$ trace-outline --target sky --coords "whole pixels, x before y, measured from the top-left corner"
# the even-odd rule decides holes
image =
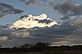
[[[60,21],[59,18],[60,17],[63,15],[61,14],[57,12],[56,12],[48,7],[35,7],[31,6],[33,7],[25,5],[24,3],[19,1],[20,0],[0,0],[0,3],[6,3],[11,5],[16,8],[21,9],[24,11],[20,14],[9,14],[2,17],[0,17],[1,18],[0,21],[0,25],[4,25],[13,23],[14,22],[20,18],[20,16],[29,14],[36,15],[41,15],[39,14],[44,13],[48,14],[49,17],[57,21]],[[77,3],[80,3],[81,5],[82,1],[80,0],[73,0]],[[54,1],[59,2],[62,0],[57,1],[57,0]],[[52,1],[54,0],[49,0]]]
[[[22,15],[28,15],[28,14],[38,15],[42,13],[48,13],[48,15],[50,15],[50,17],[55,18],[53,15],[55,15],[55,13],[53,11],[49,10],[47,8],[39,8],[39,7],[29,7],[29,6],[27,6],[23,3],[17,0],[3,0],[4,1],[0,0],[0,2],[2,2],[2,3],[6,3],[11,5],[14,6],[15,8],[22,9],[24,12],[21,13],[21,14],[9,14],[2,17],[0,17],[1,19],[0,19],[0,25],[6,25],[6,24],[10,24],[10,23],[14,22],[20,18]],[[57,14],[56,15],[57,15]]]
[[[76,4],[82,4],[82,0],[73,0],[74,4],[73,6],[73,4],[69,4],[65,3],[63,4],[62,5],[63,1],[68,1],[70,0],[35,0],[37,1],[33,0],[0,0],[0,25],[12,24],[14,24],[13,23],[17,25],[16,21],[17,22],[21,25],[20,27],[18,25],[19,29],[18,30],[16,30],[12,28],[9,27],[7,28],[3,26],[0,26],[0,41],[1,39],[0,44],[2,44],[5,48],[6,46],[10,47],[19,45],[27,43],[34,44],[34,43],[39,41],[40,42],[49,42],[53,44],[51,45],[60,45],[64,44],[68,45],[77,44],[82,44],[82,5],[75,5]],[[51,19],[56,21],[57,23],[63,21],[63,24],[62,22],[59,26],[59,24],[56,26],[45,28],[33,29],[30,31],[26,29],[20,29],[22,26],[21,24],[24,23],[23,28],[26,26],[26,28],[28,23],[26,23],[28,20],[29,23],[28,17],[24,19],[20,19],[21,16],[28,15],[30,14],[37,17],[38,16],[40,17],[42,13],[44,13]],[[39,23],[34,23],[37,24],[37,25],[34,25],[33,22],[38,21],[45,21],[45,19],[42,20],[34,19],[34,21],[31,21],[30,25],[33,25],[32,29],[34,26],[36,27]],[[25,21],[26,19],[27,21]],[[15,25],[11,25],[13,26]],[[24,39],[23,37],[24,35]]]
[[[0,3],[5,3],[10,5],[14,7],[15,8],[20,9],[18,10],[22,10],[24,11],[20,13],[22,14],[17,13],[13,14],[9,14],[5,15],[2,17],[0,17],[0,25],[12,24],[14,22],[20,18],[21,16],[30,14],[35,15],[39,15],[43,13],[45,13],[49,15],[47,16],[57,21],[61,21],[60,20],[59,18],[63,15],[58,12],[47,6],[45,7],[31,6],[25,5],[25,3],[20,1],[21,0],[0,0]],[[46,3],[50,2],[55,1],[55,3],[60,2],[62,1],[60,0],[51,0],[47,2]],[[76,4],[77,3],[80,3],[81,5],[82,1],[80,0],[74,0]]]

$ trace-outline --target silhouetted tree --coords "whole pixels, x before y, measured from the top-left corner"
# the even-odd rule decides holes
[[[38,48],[39,47],[49,47],[49,43],[43,43],[39,42],[34,46]]]

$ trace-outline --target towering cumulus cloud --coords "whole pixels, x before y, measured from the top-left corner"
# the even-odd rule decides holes
[[[22,16],[21,19],[20,19],[14,23],[13,24],[10,28],[17,28],[15,29],[22,28],[27,28],[28,30],[28,28],[41,27],[50,27],[57,24],[57,22],[52,20],[53,19],[47,18],[47,15],[46,14],[42,14],[39,16],[34,16],[30,15]]]

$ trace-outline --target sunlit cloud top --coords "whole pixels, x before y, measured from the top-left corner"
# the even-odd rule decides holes
[[[21,19],[20,19],[14,23],[13,24],[11,27],[12,28],[17,28],[15,29],[22,28],[28,28],[41,27],[50,27],[57,24],[57,23],[54,19],[54,21],[51,19],[46,17],[48,16],[45,14],[41,14],[40,16],[36,16],[28,15],[21,17]]]

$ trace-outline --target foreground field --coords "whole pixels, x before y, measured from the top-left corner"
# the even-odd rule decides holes
[[[40,47],[26,48],[0,48],[0,54],[82,54],[82,46],[70,46],[72,47],[68,46],[59,46],[61,47],[56,46],[54,47]]]

